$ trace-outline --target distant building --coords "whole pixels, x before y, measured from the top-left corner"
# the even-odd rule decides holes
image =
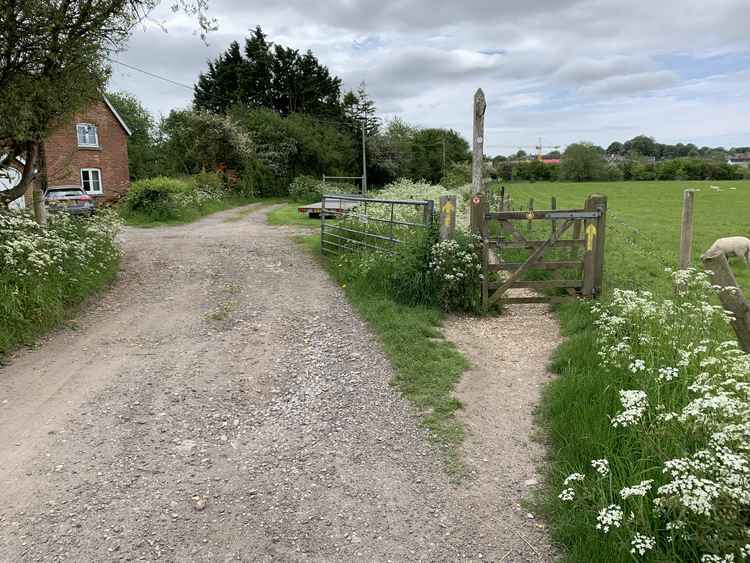
[[[729,156],[727,160],[728,164],[739,166],[746,168],[750,168],[750,154],[738,154]]]

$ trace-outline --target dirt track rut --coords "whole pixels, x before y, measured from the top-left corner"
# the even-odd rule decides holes
[[[546,561],[550,558],[535,524],[525,525],[507,499],[477,487],[498,475],[474,470],[475,478],[457,485],[450,482],[412,407],[387,384],[393,371],[368,328],[352,311],[338,287],[291,238],[292,230],[267,226],[263,209],[222,212],[188,226],[124,231],[124,269],[116,286],[68,327],[51,335],[34,350],[21,351],[0,372],[0,479],[0,561],[189,560],[448,561],[463,560]]]

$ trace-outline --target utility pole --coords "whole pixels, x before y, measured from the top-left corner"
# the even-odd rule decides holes
[[[367,195],[367,174],[366,165],[367,167],[366,158],[366,119],[363,119],[362,124],[362,189],[362,195],[365,196]]]
[[[472,174],[472,193],[477,194],[483,192],[482,173],[483,163],[484,119],[486,108],[486,102],[484,94],[480,87],[474,95],[473,114],[473,151]]]
[[[446,173],[446,136],[444,131],[442,141],[442,176],[445,177]]]

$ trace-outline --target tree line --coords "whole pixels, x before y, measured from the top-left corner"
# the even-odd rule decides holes
[[[489,161],[490,174],[494,177],[507,181],[619,181],[702,180],[736,180],[750,177],[750,170],[729,164],[723,149],[710,149],[702,154],[691,151],[685,156],[681,156],[686,145],[659,145],[663,147],[680,147],[679,156],[658,160],[652,155],[643,155],[640,150],[651,151],[656,143],[644,145],[639,142],[646,136],[640,136],[621,144],[626,155],[609,152],[601,147],[585,142],[570,144],[562,154],[552,155],[560,159],[560,163],[546,163],[541,160],[529,160],[526,155],[511,157],[498,156]],[[733,151],[745,152],[741,146]],[[673,154],[660,148],[662,154]]]
[[[362,172],[362,143],[365,143],[368,180],[377,187],[401,177],[439,182],[447,169],[455,163],[467,162],[470,157],[468,142],[453,130],[436,128],[423,129],[397,119],[384,125],[377,116],[375,103],[368,94],[364,82],[356,90],[342,91],[342,81],[321,64],[311,51],[303,52],[271,43],[258,26],[246,40],[243,47],[235,41],[197,78],[192,108],[173,111],[158,124],[134,97],[124,93],[110,93],[110,100],[133,130],[130,145],[131,174],[134,180],[159,174],[186,174],[206,170],[224,170],[241,190],[268,195],[285,194],[292,180],[299,175],[359,176]]]

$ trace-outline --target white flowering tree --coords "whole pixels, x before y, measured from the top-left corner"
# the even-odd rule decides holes
[[[43,185],[47,176],[42,141],[52,126],[79,111],[100,95],[109,75],[108,55],[123,45],[136,25],[158,4],[159,0],[13,0],[2,4],[0,16],[0,83],[4,94],[0,98],[0,175],[7,175],[11,166],[22,167],[20,182],[13,188],[0,193],[0,205],[6,205],[24,194],[37,175]],[[208,0],[179,0],[174,9],[182,9],[197,16],[199,24],[205,33],[214,24],[202,14]],[[39,224],[45,221],[41,189],[36,189],[34,196],[35,215]]]

